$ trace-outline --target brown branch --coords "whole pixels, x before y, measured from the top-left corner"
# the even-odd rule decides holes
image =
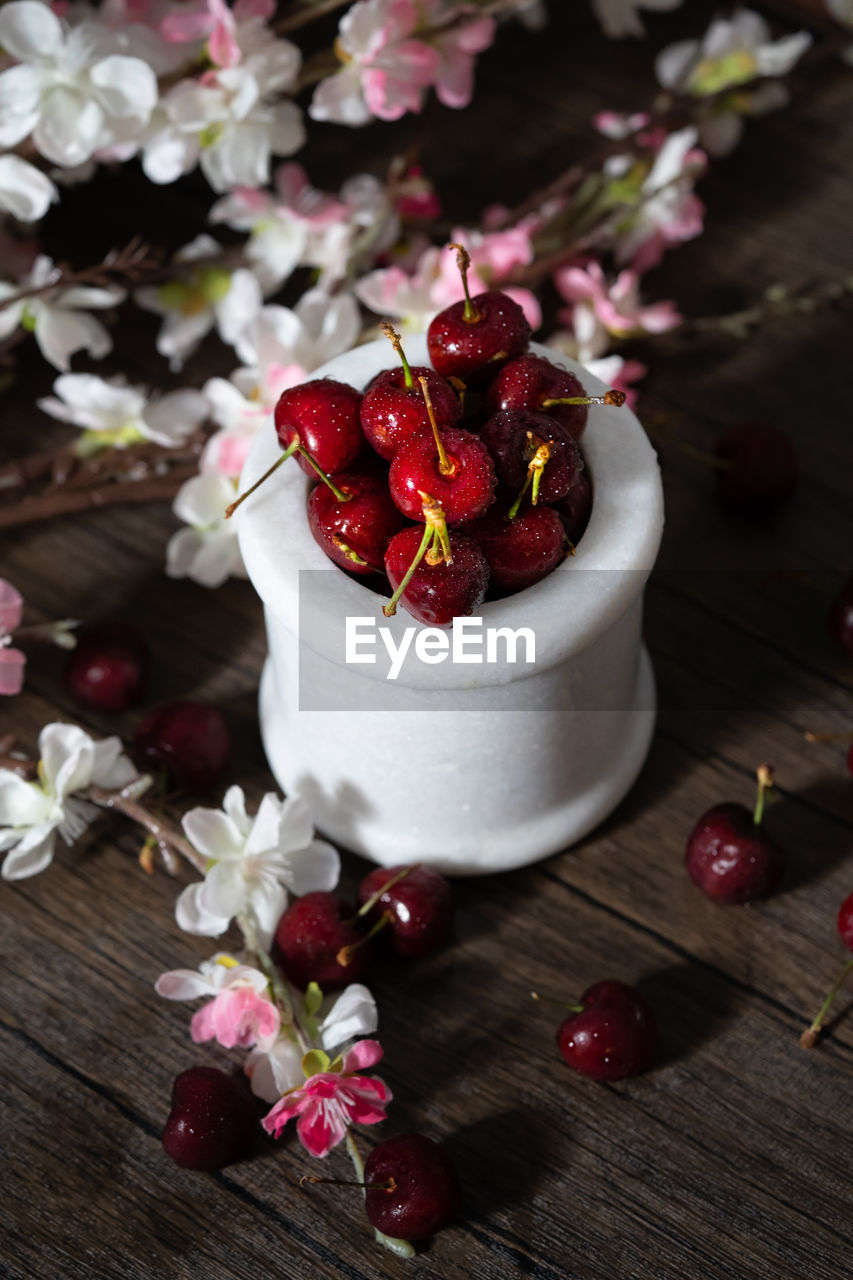
[[[90,787],[80,794],[102,808],[118,811],[148,832],[157,842],[181,854],[195,869],[204,874],[207,861],[204,856],[197,852],[187,839],[169,823],[161,819],[142,805],[128,793],[137,783],[131,783],[127,789],[111,791],[96,787]]]
[[[24,498],[18,502],[0,508],[0,529],[13,528],[63,515],[73,514],[122,504],[172,501],[183,483],[197,473],[195,465],[178,468],[168,477],[134,481],[115,482],[102,487],[79,490],[61,487],[42,495]]]
[[[124,249],[112,252],[100,263],[75,271],[66,264],[59,264],[56,278],[42,285],[33,285],[20,290],[0,300],[0,311],[33,297],[82,285],[106,287],[119,281],[129,284],[136,284],[162,268],[162,253],[146,245],[140,238],[135,237]]]

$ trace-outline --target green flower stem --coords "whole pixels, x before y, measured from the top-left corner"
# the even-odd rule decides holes
[[[829,992],[812,1024],[801,1036],[800,1043],[803,1048],[811,1048],[816,1042],[822,1028],[823,1020],[845,980],[853,968],[853,957],[852,955],[842,969],[838,977]]]

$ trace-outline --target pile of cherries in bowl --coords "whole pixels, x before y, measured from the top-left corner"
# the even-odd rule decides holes
[[[591,403],[621,405],[626,397],[619,390],[589,397],[575,375],[528,351],[531,330],[521,308],[507,295],[493,290],[470,297],[467,282],[468,254],[455,244],[466,297],[438,314],[428,328],[428,349],[432,367],[409,367],[399,337],[388,324],[382,326],[399,357],[399,364],[376,375],[363,392],[329,377],[310,381],[283,392],[275,408],[275,427],[284,452],[271,470],[292,455],[307,474],[319,479],[308,498],[308,522],[315,540],[334,563],[379,589],[392,589],[385,616],[395,613],[398,600],[417,620],[439,627],[476,610],[484,600],[508,596],[534,584],[557,567],[581,537],[591,514],[592,490],[579,444]]]

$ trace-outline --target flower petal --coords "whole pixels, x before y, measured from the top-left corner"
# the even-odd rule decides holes
[[[95,742],[91,776],[91,783],[109,789],[120,789],[140,775],[130,760],[124,753],[122,740],[115,735]]]
[[[105,117],[99,104],[75,88],[61,86],[52,89],[42,100],[39,121],[33,131],[33,139],[40,153],[55,164],[70,167],[78,165],[89,159],[102,141],[104,135]]]
[[[201,393],[191,389],[184,389],[168,393],[148,405],[144,413],[143,424],[144,434],[153,441],[171,448],[184,441],[207,416],[207,402]]]
[[[23,611],[23,599],[19,591],[10,583],[4,579],[0,578],[0,635],[11,633],[20,625]]]
[[[269,949],[276,928],[287,905],[287,891],[275,881],[265,879],[262,884],[253,888],[248,897],[248,902],[251,907],[257,925],[260,944],[265,950]]]
[[[0,829],[5,828],[18,829],[29,828],[44,822],[49,814],[52,803],[37,785],[29,782],[10,770],[0,768]]]
[[[17,155],[0,155],[0,207],[22,222],[33,222],[43,217],[52,203],[58,200],[59,194],[55,185],[45,174]]]
[[[64,42],[62,25],[57,17],[47,5],[33,0],[14,0],[0,8],[0,43],[6,53],[22,62],[39,62],[53,58],[60,53]]]
[[[51,823],[31,828],[18,843],[6,856],[2,869],[2,877],[8,881],[30,877],[43,871],[51,862],[54,854],[55,840],[55,828]]]
[[[271,1104],[277,1102],[284,1093],[299,1086],[304,1078],[301,1067],[302,1051],[294,1042],[285,1036],[279,1036],[274,1045],[266,1052],[255,1050],[248,1055],[244,1068],[254,1094]]]
[[[96,90],[98,102],[109,116],[120,119],[131,117],[137,119],[143,124],[147,122],[157,102],[158,94],[157,79],[152,69],[140,58],[117,55],[110,55],[97,63],[89,70],[89,78]]]
[[[207,978],[196,970],[183,969],[162,973],[154,983],[156,992],[162,997],[173,1000],[190,1000],[216,993],[215,989]]]
[[[375,1000],[367,987],[361,984],[350,984],[335,1000],[322,1022],[320,1028],[320,1042],[324,1050],[331,1051],[352,1038],[372,1034],[377,1028],[377,1008]]]
[[[291,853],[287,858],[283,878],[288,888],[297,896],[317,891],[329,892],[336,887],[340,874],[340,860],[337,850],[325,841],[315,840],[303,849]]]
[[[42,766],[47,782],[47,789],[59,800],[72,793],[89,785],[91,781],[94,761],[94,740],[78,726],[56,722],[44,727],[39,736],[39,753]]]
[[[263,1128],[274,1137],[279,1137],[282,1130],[290,1119],[299,1114],[306,1101],[302,1093],[298,1092],[281,1099],[273,1106],[271,1110],[261,1121]]]
[[[198,806],[187,812],[182,819],[182,826],[185,834],[194,847],[207,858],[217,861],[223,859],[240,858],[243,848],[243,837],[233,821],[219,809],[214,809]]]
[[[57,368],[66,371],[70,366],[70,356],[80,350],[86,350],[94,360],[102,358],[112,350],[112,339],[102,324],[90,315],[61,309],[45,305],[38,308],[35,332],[36,339],[44,357]]]
[[[207,909],[213,914],[231,919],[245,908],[248,895],[245,874],[245,865],[242,857],[238,860],[230,858],[226,861],[218,862],[208,873],[205,880],[204,901]],[[231,827],[230,820],[225,819]]]
[[[16,648],[0,647],[0,695],[7,696],[13,696],[19,693],[23,686],[26,655]]]
[[[371,1039],[365,1039],[357,1042],[344,1056],[342,1068],[344,1072],[362,1071],[373,1066],[381,1060],[384,1052],[379,1042]]]
[[[342,1141],[346,1134],[347,1126],[341,1107],[335,1105],[333,1100],[326,1102],[309,1097],[297,1121],[297,1135],[308,1153],[317,1158],[323,1158]]]
[[[189,933],[204,936],[218,936],[225,932],[230,923],[230,918],[217,917],[205,908],[202,896],[205,882],[195,882],[185,888],[177,899],[175,911],[176,922],[181,929]]]

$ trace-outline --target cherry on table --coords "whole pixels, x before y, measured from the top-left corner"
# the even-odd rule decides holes
[[[765,765],[758,769],[758,798],[753,812],[740,803],[723,803],[712,807],[699,820],[688,839],[685,856],[686,869],[693,883],[711,900],[726,905],[750,902],[767,896],[776,888],[784,872],[786,859],[783,851],[762,827],[765,798],[773,783],[772,771]]]
[[[488,562],[490,591],[505,595],[512,594],[532,585],[553,571],[566,556],[566,536],[561,518],[555,509],[545,506],[523,508],[511,519],[504,510],[490,512],[466,528],[466,532],[479,546]]]
[[[551,504],[567,497],[583,468],[583,459],[575,439],[552,418],[545,414],[521,410],[499,412],[491,417],[482,428],[481,437],[494,460],[499,486],[504,495],[515,497],[525,496],[529,490],[533,503]]]
[[[828,626],[833,639],[840,649],[849,656],[853,657],[853,576],[851,576],[841,589],[831,605],[828,617]]]
[[[556,419],[575,439],[579,439],[587,423],[589,407],[585,404],[554,404],[544,407],[544,402],[570,398],[582,398],[586,396],[585,388],[574,374],[554,364],[547,358],[528,353],[508,363],[499,371],[485,393],[484,406],[489,416],[501,411],[527,410],[545,412]]]
[[[568,1065],[582,1074],[598,1081],[616,1081],[638,1074],[648,1066],[654,1054],[657,1040],[656,1023],[651,1010],[636,988],[617,980],[604,980],[593,985],[584,992],[580,1003],[560,1025],[557,1035],[559,1049]]]
[[[374,1228],[389,1236],[410,1240],[422,1240],[449,1226],[457,1217],[461,1208],[461,1191],[456,1171],[444,1148],[438,1143],[422,1134],[410,1133],[386,1139],[375,1147],[365,1163],[365,1207],[368,1220]]]
[[[64,678],[71,693],[81,702],[110,711],[121,711],[143,702],[147,688],[150,660],[147,644],[141,634],[130,625],[119,623],[102,623],[86,628],[78,634],[77,642],[65,665]]]
[[[429,356],[434,368],[445,377],[457,377],[475,386],[487,381],[504,363],[527,350],[531,329],[521,307],[506,294],[495,290],[487,291],[471,298],[466,280],[471,258],[461,245],[449,245],[456,252],[465,295],[464,300],[450,306],[435,316],[429,327],[427,337]]]
[[[306,382],[287,390],[280,396],[274,411],[275,429],[284,451],[298,441],[327,475],[347,471],[364,451],[366,443],[360,420],[361,394],[349,385],[327,377]],[[297,461],[306,474],[313,475],[314,469],[305,457],[297,453]]]
[[[469,538],[455,534],[451,546],[442,510],[427,497],[424,504],[425,527],[409,526],[394,536],[389,543],[385,556],[385,570],[394,591],[390,600],[383,608],[384,616],[393,616],[399,601],[413,617],[432,626],[447,626],[455,617],[468,615],[484,601],[489,581],[488,564],[479,547]]]
[[[834,1000],[846,979],[853,969],[853,955],[842,968],[823,1003],[817,1015],[809,1027],[799,1038],[802,1048],[812,1048],[817,1041],[822,1030],[824,1020]],[[848,950],[853,951],[853,892],[841,904],[837,918],[837,930],[842,943]]]
[[[734,425],[716,440],[715,455],[722,464],[716,470],[718,492],[725,505],[744,514],[761,514],[780,506],[795,490],[799,477],[797,457],[790,439],[774,426],[752,421]]]
[[[167,1154],[180,1167],[200,1171],[214,1171],[233,1163],[247,1153],[257,1129],[257,1113],[252,1097],[241,1080],[221,1070],[211,1067],[197,1066],[184,1071],[175,1078],[172,1091],[171,1110],[162,1135],[162,1144]]]
[[[364,392],[360,413],[361,426],[366,438],[375,451],[390,462],[401,445],[413,437],[431,433],[431,423],[420,380],[425,379],[438,424],[443,427],[454,426],[462,413],[459,397],[447,381],[432,369],[425,367],[410,367],[404,353],[399,335],[387,324],[383,324],[383,329],[401,358],[401,366],[383,371],[372,380]]]
[[[154,709],[142,722],[135,735],[135,745],[144,767],[156,772],[164,769],[172,782],[183,791],[193,794],[211,791],[222,778],[230,756],[230,736],[223,716],[216,707],[200,701],[179,700]]]
[[[355,928],[353,907],[335,893],[316,891],[293,900],[279,921],[275,934],[275,951],[285,975],[300,989],[305,989],[314,981],[326,992],[337,990],[364,977],[371,965],[370,941]]]
[[[384,927],[394,953],[406,958],[424,957],[437,949],[448,939],[452,925],[453,909],[450,885],[446,878],[431,868],[418,865],[377,867],[364,878],[358,890],[359,914],[363,914],[376,931]]]
[[[386,480],[381,476],[371,472],[339,474],[333,477],[335,485],[345,498],[342,502],[327,485],[320,483],[313,490],[308,501],[308,524],[314,538],[329,558],[346,570],[361,576],[383,571],[385,551],[390,540],[405,524],[405,518],[392,500]]]

